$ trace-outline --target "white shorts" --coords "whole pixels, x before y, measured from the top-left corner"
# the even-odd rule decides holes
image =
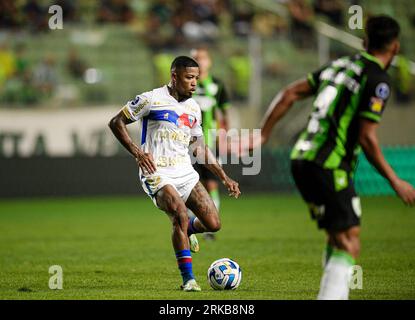
[[[144,175],[140,172],[140,178],[142,187],[148,196],[152,199],[154,204],[158,207],[155,196],[158,191],[167,185],[172,185],[184,202],[186,202],[191,192],[199,180],[199,174],[191,166],[191,170],[185,170],[184,174],[179,176],[175,175],[163,174],[157,172],[151,175]]]

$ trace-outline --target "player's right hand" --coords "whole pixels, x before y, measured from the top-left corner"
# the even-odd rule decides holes
[[[151,174],[155,173],[156,171],[156,166],[154,162],[153,156],[149,153],[146,153],[142,152],[138,154],[136,158],[136,161],[141,170],[146,173]]]
[[[413,186],[407,182],[401,179],[397,179],[397,181],[392,184],[392,186],[396,193],[403,201],[406,205],[411,205],[411,206],[415,204],[415,190]]]
[[[232,179],[228,177],[226,177],[224,181],[223,179],[223,183],[228,190],[229,194],[229,196],[232,196],[237,199],[241,193],[239,189],[239,184],[235,181]]]

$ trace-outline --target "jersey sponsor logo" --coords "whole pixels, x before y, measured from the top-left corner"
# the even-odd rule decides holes
[[[326,68],[320,75],[320,80],[323,81],[330,81],[334,83],[336,85],[344,85],[347,89],[355,94],[359,91],[360,87],[360,84],[354,79],[348,75],[344,71],[340,71],[337,74],[335,70],[331,68]]]
[[[156,166],[159,167],[164,167],[162,168],[176,166],[184,164],[189,164],[190,162],[190,158],[185,156],[180,156],[172,156],[171,157],[165,156],[161,156],[156,159]]]
[[[356,75],[360,76],[362,72],[362,68],[358,65],[349,60],[348,56],[344,58],[341,58],[337,60],[335,60],[332,64],[332,66],[337,67],[345,68],[347,69],[351,69]]]
[[[373,112],[377,113],[381,113],[383,108],[384,102],[382,99],[376,97],[372,97],[370,103],[370,110]]]
[[[137,105],[140,100],[140,97],[138,96],[137,95],[135,99],[131,101],[131,105],[133,106]]]
[[[191,135],[187,134],[182,131],[172,131],[164,129],[158,129],[154,135],[155,139],[157,139],[161,141],[168,140],[177,141],[182,143],[187,146],[189,145],[191,137]]]
[[[384,100],[388,98],[390,93],[390,89],[387,83],[382,82],[377,85],[375,91],[376,96]]]

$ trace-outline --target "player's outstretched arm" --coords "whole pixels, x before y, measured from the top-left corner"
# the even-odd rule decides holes
[[[379,124],[369,120],[361,119],[360,123],[359,142],[368,160],[377,170],[381,175],[387,179],[392,187],[405,204],[410,205],[415,204],[415,190],[412,185],[399,178],[395,172],[385,159],[378,142],[376,131]]]
[[[190,149],[193,154],[196,158],[199,163],[202,164],[218,177],[229,191],[229,196],[234,196],[232,197],[238,198],[241,193],[239,189],[239,184],[235,181],[226,175],[223,169],[219,164],[207,145],[205,145],[202,137],[193,137],[190,145]]]
[[[272,130],[275,124],[283,117],[293,104],[297,101],[308,97],[313,94],[312,88],[306,78],[295,82],[289,85],[280,91],[274,98],[270,104],[264,117],[262,121],[261,138],[261,145],[267,142],[270,136]]]
[[[129,135],[126,126],[127,125],[133,122],[128,119],[121,110],[118,114],[111,119],[108,125],[115,136],[118,140],[134,157],[139,167],[144,171],[146,171],[151,174],[155,172],[156,168],[152,155],[141,150],[133,141]]]

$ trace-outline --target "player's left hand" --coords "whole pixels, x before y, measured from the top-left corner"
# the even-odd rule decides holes
[[[229,192],[229,196],[232,196],[236,198],[237,199],[241,193],[239,189],[239,184],[235,181],[232,179],[228,177],[226,177],[224,181],[223,179],[223,183],[228,190]]]

